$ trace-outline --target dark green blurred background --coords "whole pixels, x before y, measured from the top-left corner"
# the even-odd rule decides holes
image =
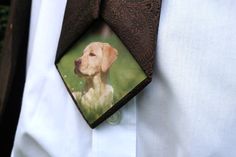
[[[7,24],[8,17],[9,13],[9,6],[5,5],[0,5],[0,58],[1,56],[2,49],[3,43],[3,41],[4,37]]]

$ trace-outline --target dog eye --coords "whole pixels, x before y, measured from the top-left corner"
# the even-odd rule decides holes
[[[95,54],[91,52],[90,54],[89,52],[89,56],[97,56]]]

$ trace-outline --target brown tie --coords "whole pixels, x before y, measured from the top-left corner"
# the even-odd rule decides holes
[[[88,118],[84,115],[83,111],[81,112],[87,122],[93,128],[102,122],[129,101],[133,97],[141,91],[147,84],[151,82],[153,69],[154,59],[156,47],[157,33],[159,21],[161,0],[140,0],[136,1],[132,0],[68,0],[67,4],[60,38],[57,53],[56,59],[55,63],[57,64],[60,60],[68,51],[80,37],[82,37],[89,27],[94,24],[94,21],[104,21],[114,32],[120,39],[130,52],[144,72],[146,74],[147,78],[141,82],[118,102],[115,104],[108,110],[94,121],[92,122],[88,121]],[[80,111],[82,109],[79,107]]]

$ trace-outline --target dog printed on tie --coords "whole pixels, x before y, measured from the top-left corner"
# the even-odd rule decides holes
[[[118,54],[117,50],[107,43],[97,42],[92,42],[84,49],[83,54],[81,57],[77,58],[74,62],[75,66],[74,71],[79,77],[84,77],[85,79],[85,86],[82,92],[74,92],[72,93],[73,97],[83,105],[90,110],[97,110],[95,109],[100,108],[103,106],[107,106],[111,107],[113,104],[113,87],[108,83],[109,81],[109,70],[111,66],[117,58]]]

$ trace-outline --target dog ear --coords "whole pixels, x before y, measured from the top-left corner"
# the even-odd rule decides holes
[[[118,53],[117,50],[110,45],[108,44],[104,44],[103,47],[103,57],[101,66],[102,72],[106,72],[109,68],[111,65],[117,58]]]

